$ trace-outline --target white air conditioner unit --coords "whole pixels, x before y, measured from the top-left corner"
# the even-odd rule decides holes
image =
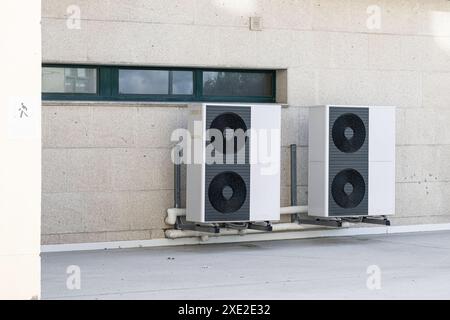
[[[308,214],[317,217],[340,217],[390,215],[395,213],[395,107],[326,105],[310,107],[309,112],[309,155],[308,196]]]
[[[207,104],[191,105],[189,111],[188,128],[192,138],[190,161],[187,166],[187,182],[186,215],[187,221],[202,223],[260,221],[274,221],[280,219],[280,136],[281,106],[272,104],[252,104],[208,103]],[[224,135],[219,138],[213,137],[214,131]],[[245,137],[239,136],[237,132],[246,133]],[[267,152],[271,155],[266,158]]]

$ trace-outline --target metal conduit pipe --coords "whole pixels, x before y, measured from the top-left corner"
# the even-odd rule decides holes
[[[290,145],[290,167],[291,177],[290,181],[291,185],[290,192],[291,190],[291,206],[297,206],[297,154],[297,147],[295,144],[291,144],[293,145]]]

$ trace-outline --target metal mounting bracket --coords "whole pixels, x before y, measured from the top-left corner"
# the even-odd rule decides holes
[[[249,222],[247,228],[250,229],[262,231],[269,231],[269,232],[273,230],[272,224],[268,221],[265,221],[264,224]]]
[[[220,233],[220,227],[217,225],[205,225],[194,223],[187,223],[182,217],[178,216],[176,222],[174,226],[175,229],[180,230],[189,230],[208,233],[212,233],[216,234]]]
[[[315,225],[333,227],[342,227],[342,222],[341,220],[333,219],[334,220],[330,219],[310,218],[304,218],[298,217],[297,222],[300,224],[304,224]]]
[[[362,217],[362,223],[375,224],[389,226],[391,225],[390,220],[387,219],[386,216],[381,216],[381,218],[373,217]]]

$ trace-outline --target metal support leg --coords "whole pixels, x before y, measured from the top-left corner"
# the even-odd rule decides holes
[[[181,165],[179,161],[175,161],[174,168],[174,208],[180,208],[181,206]],[[182,150],[179,150],[179,154],[180,160],[182,155]]]
[[[194,224],[194,229],[192,229],[199,232],[212,233],[216,234],[220,233],[220,227],[215,225],[213,226],[208,226],[200,225],[196,224],[195,226]]]
[[[390,220],[389,220],[384,216],[380,217],[382,218],[370,217],[363,217],[361,222],[363,223],[374,224],[389,226],[391,225]]]
[[[298,218],[298,220],[297,220],[299,224],[304,224],[315,225],[333,227],[342,227],[342,221],[340,220],[334,220],[328,219],[330,220],[315,218]]]
[[[189,230],[208,233],[212,233],[216,234],[220,233],[220,227],[216,225],[204,225],[193,223],[187,223],[184,218],[178,216],[174,228],[178,230]]]
[[[265,224],[253,223],[248,223],[248,224],[247,228],[250,229],[262,231],[271,231],[273,230],[272,226],[270,222],[267,221],[263,223]]]

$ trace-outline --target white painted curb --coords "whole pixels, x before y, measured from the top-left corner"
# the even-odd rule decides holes
[[[419,225],[371,227],[350,228],[336,229],[327,229],[287,232],[260,233],[228,236],[211,236],[208,241],[202,241],[199,237],[191,238],[167,239],[140,240],[130,241],[103,242],[68,244],[46,245],[41,245],[41,252],[45,253],[56,252],[104,250],[152,247],[204,244],[233,243],[255,241],[286,240],[313,238],[351,236],[364,235],[393,234],[415,232],[446,231],[450,231],[450,223],[446,224],[423,224]]]

